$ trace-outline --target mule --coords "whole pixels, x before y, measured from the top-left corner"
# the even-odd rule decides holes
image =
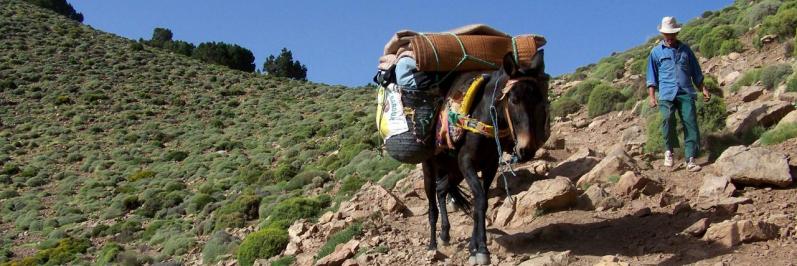
[[[534,56],[530,65],[526,67],[519,66],[510,53],[504,59],[501,69],[491,72],[467,72],[455,77],[451,85],[453,90],[459,86],[469,86],[471,81],[478,75],[489,74],[489,80],[476,96],[471,117],[489,125],[497,125],[503,131],[509,130],[509,136],[497,138],[483,134],[467,132],[451,152],[444,152],[422,162],[425,192],[429,206],[430,241],[428,248],[432,250],[437,248],[436,226],[439,213],[441,218],[441,231],[440,238],[445,246],[450,242],[450,228],[446,206],[446,197],[450,196],[461,204],[467,203],[459,192],[458,185],[463,179],[467,182],[474,200],[472,214],[474,222],[469,245],[470,257],[468,261],[472,264],[490,264],[490,257],[486,242],[486,227],[487,193],[499,167],[500,151],[511,152],[519,162],[527,161],[533,157],[536,150],[544,144],[550,134],[547,95],[548,76],[544,71],[543,50]],[[481,171],[481,182],[477,173]]]

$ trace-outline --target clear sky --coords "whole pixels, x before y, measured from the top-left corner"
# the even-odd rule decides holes
[[[587,0],[445,1],[428,0],[424,1],[406,0],[402,1],[356,0],[328,1],[322,0],[262,1],[248,0],[207,1],[171,0],[69,0],[78,11],[85,15],[84,22],[95,28],[133,39],[150,39],[154,27],[164,27],[173,30],[174,38],[197,44],[208,41],[221,41],[238,44],[253,51],[258,70],[268,55],[277,54],[284,46],[293,51],[294,57],[307,66],[309,80],[322,83],[355,86],[367,84],[375,72],[378,59],[386,42],[397,31],[403,29],[431,32],[442,31],[471,23],[484,23],[513,35],[528,33],[542,34],[547,37],[546,54],[547,72],[553,76],[574,71],[577,67],[592,63],[616,51],[622,51],[638,45],[657,34],[656,27],[662,16],[675,16],[681,23],[697,17],[707,10],[717,10],[731,4],[733,0],[714,0],[706,1],[684,0],[655,1],[651,0]]]

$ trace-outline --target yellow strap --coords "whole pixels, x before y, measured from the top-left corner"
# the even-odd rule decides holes
[[[469,114],[471,106],[478,91],[485,79],[483,75],[479,75],[471,84],[466,92],[466,93],[460,106],[459,114]]]

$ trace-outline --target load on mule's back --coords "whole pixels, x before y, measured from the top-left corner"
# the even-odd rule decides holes
[[[529,62],[546,41],[542,36],[532,35],[524,35],[513,37],[485,25],[476,24],[466,26],[444,33],[422,33],[405,30],[397,32],[385,46],[384,53],[379,60],[378,72],[374,78],[379,87],[376,121],[378,129],[384,141],[384,148],[390,156],[401,162],[414,164],[422,162],[436,153],[434,131],[438,110],[449,90],[452,80],[463,71],[482,71],[499,69],[506,55],[510,52],[516,63],[523,64]],[[447,138],[446,144],[450,146],[451,138]],[[463,99],[456,99],[457,103]],[[440,142],[440,135],[436,142]]]

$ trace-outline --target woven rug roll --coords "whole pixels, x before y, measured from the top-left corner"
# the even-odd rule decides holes
[[[536,35],[522,35],[514,37],[514,39],[512,51],[518,64],[522,67],[530,67],[532,59],[537,52],[537,48],[545,45],[546,41],[543,37]]]
[[[450,71],[456,69],[456,71],[464,71],[498,69],[501,65],[504,56],[511,51],[511,39],[506,37],[496,36],[474,35],[463,35],[455,36],[448,34],[428,34],[420,36],[416,36],[412,39],[411,44],[416,56],[417,66],[419,71]],[[457,66],[466,54],[472,59],[465,60],[458,68]],[[462,50],[463,45],[465,49],[465,54]],[[479,60],[487,61],[481,63]],[[463,42],[461,46],[459,41]]]

